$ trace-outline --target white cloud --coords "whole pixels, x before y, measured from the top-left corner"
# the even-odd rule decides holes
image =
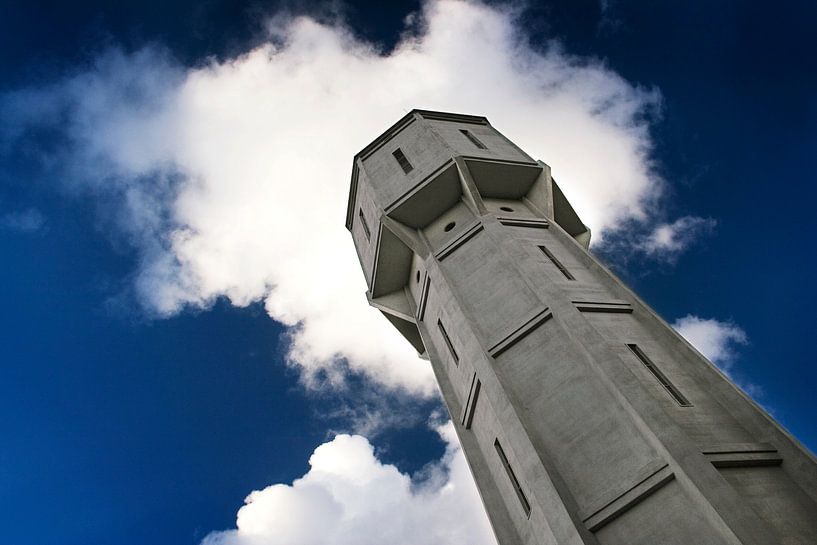
[[[749,344],[748,336],[741,327],[730,321],[725,322],[714,319],[706,319],[693,315],[687,315],[676,320],[671,326],[675,329],[701,353],[720,368],[732,381],[757,402],[762,399],[765,393],[763,387],[748,380],[734,369],[739,347]],[[772,412],[771,408],[765,407],[767,411]]]
[[[515,25],[513,10],[454,0],[429,0],[395,50],[384,54],[349,34],[341,24],[321,24],[307,17],[276,19],[270,25],[270,41],[236,58],[189,69],[178,65],[165,52],[149,47],[132,54],[109,50],[82,72],[49,88],[17,92],[3,98],[6,143],[41,128],[64,131],[64,154],[48,159],[67,171],[71,189],[95,197],[108,221],[129,239],[142,258],[134,286],[144,307],[159,315],[171,315],[188,306],[206,307],[220,296],[239,306],[263,299],[271,317],[291,327],[291,361],[307,380],[320,372],[340,381],[348,368],[388,385],[427,395],[435,390],[431,370],[365,301],[363,279],[349,238],[343,227],[352,155],[411,108],[417,107],[487,115],[495,125],[529,153],[549,163],[566,194],[600,241],[610,229],[628,220],[650,223],[663,183],[651,172],[649,118],[661,101],[656,91],[633,86],[597,60],[570,56],[555,42],[544,48],[531,46]],[[674,235],[658,236],[656,244],[676,248],[687,244]]]
[[[309,471],[291,484],[275,484],[250,494],[237,514],[236,529],[212,533],[203,540],[202,545],[383,545],[492,545],[496,543],[451,422],[436,429],[448,444],[443,458],[424,472],[426,479],[418,483],[392,465],[384,464],[377,459],[369,442],[362,436],[340,435],[316,448],[309,461]]]
[[[134,285],[141,304],[152,313],[167,317],[189,306],[205,308],[221,296],[237,306],[263,300],[271,317],[290,327],[290,360],[306,377],[342,381],[347,370],[357,371],[385,385],[428,396],[435,390],[431,369],[365,301],[365,286],[348,233],[343,228],[352,156],[410,109],[426,108],[484,115],[523,149],[550,164],[561,187],[599,241],[617,226],[634,221],[648,227],[654,224],[663,183],[651,170],[649,120],[661,105],[659,92],[630,84],[598,60],[571,56],[556,43],[534,48],[517,29],[512,10],[453,0],[429,0],[394,50],[385,54],[356,38],[340,24],[320,24],[311,18],[275,18],[270,24],[270,41],[238,57],[193,68],[182,67],[158,47],[147,47],[132,54],[110,49],[78,74],[47,87],[2,96],[2,151],[39,131],[60,132],[59,151],[43,155],[66,189],[94,199],[110,232],[127,238],[141,257]],[[337,544],[486,544],[494,542],[465,461],[449,426],[441,430],[449,445],[445,456],[430,472],[436,476],[418,487],[394,467],[380,463],[364,437],[341,435],[316,449],[307,474],[290,485],[278,484],[253,493],[238,514],[237,529],[209,535],[206,545]],[[678,255],[699,227],[692,218],[657,227],[653,239],[634,245],[650,255]],[[357,425],[370,431],[382,424],[351,410]]]
[[[717,222],[711,218],[703,218],[691,216],[684,216],[671,223],[661,223],[655,226],[649,236],[635,246],[646,254],[666,261],[673,262],[697,239],[703,234],[710,232],[715,228]]]
[[[690,314],[676,320],[672,325],[675,329],[701,353],[727,373],[732,367],[736,356],[737,347],[748,344],[747,336],[742,328],[731,322],[724,322],[713,319],[705,319]]]

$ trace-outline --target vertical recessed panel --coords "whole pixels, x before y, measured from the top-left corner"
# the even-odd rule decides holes
[[[555,256],[548,248],[543,245],[538,246],[542,252],[557,269],[561,272],[563,276],[569,280],[575,280],[575,278],[559,260]]]
[[[449,351],[449,352],[455,363],[455,364],[459,364],[459,357],[455,348],[441,320],[438,320],[437,324],[442,338]]]
[[[494,443],[495,449],[505,471],[516,493],[522,508],[524,511],[526,516],[529,517],[531,512],[531,506],[519,482],[498,439],[496,439]]]
[[[630,350],[656,379],[667,391],[674,400],[682,407],[690,407],[692,405],[680,391],[666,376],[656,365],[643,351],[637,344],[626,344]]]

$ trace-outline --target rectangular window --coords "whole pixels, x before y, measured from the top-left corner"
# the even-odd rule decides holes
[[[631,351],[670,394],[680,406],[685,407],[693,406],[677,388],[661,371],[636,344],[626,344]]]
[[[568,280],[576,280],[573,276],[546,247],[542,245],[538,245],[540,249],[552,263]]]
[[[449,350],[456,364],[458,365],[459,360],[458,356],[448,335],[441,321],[439,318],[437,324],[443,339]]]
[[[497,438],[495,440],[494,445],[503,466],[507,474],[510,479],[524,510],[527,517],[530,517],[531,509],[530,505],[510,465],[502,447]]]
[[[371,233],[362,210],[362,209],[363,208],[359,209],[359,216],[364,233],[368,241],[369,240],[370,240]]]
[[[392,152],[393,155],[405,173],[407,174],[413,170],[413,167],[404,154],[398,147],[397,149]]]
[[[474,135],[469,131],[464,129],[460,129],[461,133],[478,148],[484,150],[488,148]]]

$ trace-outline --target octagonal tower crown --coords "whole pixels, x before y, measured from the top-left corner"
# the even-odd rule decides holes
[[[421,354],[425,351],[416,324],[416,313],[420,304],[423,276],[422,264],[429,251],[436,253],[465,240],[480,224],[478,218],[489,216],[504,224],[546,225],[553,221],[587,248],[591,232],[579,218],[553,179],[549,165],[533,159],[493,127],[485,117],[414,109],[355,156],[345,224],[352,234],[367,284],[369,302],[381,311]]]

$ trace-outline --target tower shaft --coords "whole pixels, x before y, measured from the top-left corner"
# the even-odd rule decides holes
[[[369,288],[368,298],[422,355],[429,359],[500,544],[817,544],[817,466],[816,459],[587,251],[590,234],[556,184],[547,165],[533,160],[490,125],[485,118],[414,110],[355,157],[347,219]]]

